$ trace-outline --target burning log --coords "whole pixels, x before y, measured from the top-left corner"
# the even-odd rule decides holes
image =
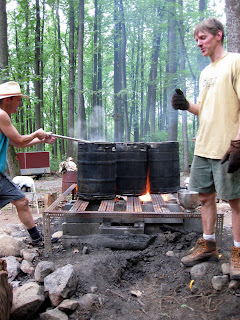
[[[12,305],[13,297],[12,287],[8,282],[8,278],[7,265],[5,260],[0,259],[0,320],[7,320],[10,318],[10,314]]]

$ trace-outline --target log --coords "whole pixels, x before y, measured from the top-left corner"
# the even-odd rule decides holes
[[[10,316],[13,298],[13,293],[12,286],[8,283],[8,279],[7,264],[5,260],[1,259],[0,260],[0,320],[9,320]]]

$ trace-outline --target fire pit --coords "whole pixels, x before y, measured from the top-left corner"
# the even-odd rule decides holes
[[[45,249],[47,253],[51,253],[52,251],[50,225],[50,217],[78,217],[82,219],[96,218],[101,219],[107,218],[110,219],[116,219],[122,222],[134,223],[137,221],[141,222],[150,221],[154,222],[161,218],[200,218],[201,214],[197,212],[185,212],[181,207],[176,204],[168,204],[163,198],[162,194],[150,194],[151,200],[146,202],[141,201],[139,197],[127,196],[125,199],[124,209],[122,212],[119,207],[118,199],[104,200],[100,201],[98,208],[91,211],[88,210],[91,201],[86,201],[79,199],[75,200],[70,209],[66,210],[62,204],[67,202],[69,197],[71,194],[73,189],[76,188],[76,184],[74,184],[66,190],[57,200],[44,211],[43,216],[43,221]],[[223,214],[218,212],[217,217],[216,234],[220,240],[222,236],[223,226]],[[151,208],[149,211],[145,210],[146,203]]]
[[[180,224],[186,218],[201,218],[201,214],[197,212],[188,212],[178,204],[176,197],[172,195],[180,189],[179,155],[178,142],[144,143],[79,143],[78,164],[78,179],[77,184],[73,183],[44,213],[43,222],[45,241],[45,248],[47,252],[51,252],[50,229],[50,217],[60,217],[78,220],[75,230],[76,235],[83,235],[78,230],[82,224],[94,226],[99,231],[101,223],[116,223],[141,225],[141,231],[144,232],[144,225],[165,223],[170,220]],[[223,227],[223,214],[218,214],[216,233],[221,236]],[[77,199],[72,199],[71,205],[68,203],[69,197],[77,186]],[[71,233],[65,227],[66,234]],[[146,191],[146,195],[139,196]]]

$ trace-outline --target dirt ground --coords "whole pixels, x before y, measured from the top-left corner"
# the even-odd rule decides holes
[[[85,294],[94,291],[98,298],[95,304],[87,310],[78,309],[68,318],[74,320],[104,320],[108,319],[131,320],[141,320],[145,319],[158,320],[164,319],[181,320],[185,319],[220,320],[224,319],[231,320],[240,320],[240,306],[239,302],[240,290],[232,291],[227,287],[217,292],[212,287],[211,280],[214,275],[221,275],[221,263],[229,261],[230,249],[232,245],[231,216],[229,205],[221,201],[217,204],[218,210],[225,213],[223,238],[219,246],[219,253],[222,255],[218,263],[211,263],[207,275],[203,278],[194,280],[190,289],[191,278],[190,273],[190,268],[185,268],[180,264],[180,259],[187,250],[191,248],[200,235],[195,233],[187,233],[180,230],[171,231],[163,230],[159,233],[152,235],[152,242],[143,250],[136,251],[130,250],[113,250],[101,247],[95,242],[83,237],[81,241],[68,247],[59,243],[54,246],[52,256],[45,257],[43,253],[35,263],[41,260],[51,260],[59,267],[69,263],[73,265],[77,273],[78,279],[78,286],[74,297],[79,298]],[[61,176],[55,175],[46,177],[35,181],[36,188],[40,195],[50,191],[61,193]],[[0,225],[6,224],[19,223],[16,213],[8,206],[0,212]],[[41,228],[41,220],[33,209],[33,215]],[[22,277],[21,282],[29,280]],[[87,246],[87,253],[83,251]]]

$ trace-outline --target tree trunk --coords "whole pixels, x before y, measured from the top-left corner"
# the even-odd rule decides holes
[[[77,120],[77,137],[80,138],[86,139],[87,138],[86,125],[86,117],[84,104],[83,87],[83,52],[84,30],[84,0],[79,0],[79,20],[78,41],[78,99]]]
[[[98,15],[98,7],[97,0],[95,0],[95,7],[94,28],[94,33],[93,42],[94,40],[93,47],[93,85],[92,92],[93,90],[92,99],[92,111],[90,127],[90,133],[91,139],[96,141],[97,139],[97,127],[96,122],[98,122],[98,118],[97,93],[97,85],[98,65]]]
[[[124,116],[125,134],[125,139],[126,141],[130,141],[129,123],[128,118],[127,96],[127,92],[126,73],[126,35],[125,22],[123,4],[122,0],[120,0],[120,7],[122,32],[122,43],[121,58],[121,62],[120,67],[121,65],[122,84],[123,94],[122,93],[123,99]]]
[[[153,43],[153,50],[151,58],[151,67],[150,71],[148,88],[146,116],[144,134],[146,135],[149,131],[150,128],[151,132],[151,133],[155,133],[155,117],[156,95],[156,85],[157,69],[159,52],[160,44],[160,35],[158,31],[154,36]],[[149,122],[149,117],[150,119],[150,125]]]
[[[118,0],[115,0],[114,3],[114,141],[122,141],[122,136],[123,134],[121,124],[122,119],[121,108],[121,96],[119,92],[120,92],[121,88],[121,80],[120,63],[121,49],[119,44],[121,40],[121,25],[119,15]]]
[[[141,38],[140,43],[141,41],[140,47],[141,45],[140,54],[141,58],[140,59],[140,67],[141,71],[140,74],[141,82],[140,86],[141,98],[140,97],[141,101],[140,120],[140,141],[142,141],[143,140],[144,130],[143,109],[144,111],[144,49],[143,30],[143,23],[142,21],[141,28]]]
[[[138,29],[137,48],[137,52],[136,67],[135,74],[133,71],[133,94],[132,98],[133,104],[133,122],[134,138],[134,142],[138,142],[139,140],[139,109],[137,96],[136,91],[137,93],[137,82],[139,70],[139,65],[140,47],[140,38],[139,29]]]
[[[239,0],[225,0],[226,4],[226,8],[227,26],[227,37],[228,51],[232,52],[236,52],[240,53],[240,22],[239,18],[240,12],[240,7]]]
[[[44,96],[43,89],[44,70],[44,63],[43,59],[44,55],[44,41],[43,36],[44,38],[44,31],[45,13],[45,0],[43,0],[42,3],[42,21],[41,32],[40,51],[40,58],[39,56],[40,64],[40,73],[41,75],[39,83],[40,83],[40,116],[41,122],[40,120],[41,126],[44,130],[44,121],[42,121],[43,117],[44,107],[43,94]],[[43,143],[42,148],[43,150],[45,147]]]
[[[39,82],[40,74],[40,60],[39,62],[40,56],[40,15],[39,0],[36,0],[36,20],[35,41],[35,52],[34,65],[35,77],[34,81],[35,95],[36,96],[38,100],[35,105],[35,119],[36,125],[35,129],[39,129],[41,126],[41,122],[40,101],[40,80]],[[38,151],[42,151],[42,144],[39,144],[36,146]]]
[[[103,138],[103,124],[104,114],[103,110],[102,91],[102,41],[101,28],[102,14],[102,10],[100,5],[99,9],[98,20],[98,67],[97,91],[98,90],[97,94],[98,114],[98,136],[101,141]]]
[[[0,259],[0,320],[8,320],[10,317],[11,310],[13,298],[13,292],[12,287],[8,282],[8,275],[6,261],[1,259]]]
[[[168,53],[169,61],[169,80],[170,78],[169,85],[169,90],[168,94],[169,104],[168,102],[169,108],[169,112],[168,135],[168,140],[171,141],[177,141],[178,125],[178,111],[176,111],[172,108],[171,103],[171,99],[173,92],[176,87],[177,81],[176,83],[177,61],[177,57],[176,34],[176,17],[174,13],[174,9],[176,4],[176,0],[169,0],[169,18],[168,22],[169,30],[169,46],[168,50],[169,54]]]
[[[0,0],[0,65],[1,73],[3,72],[3,75],[0,82],[4,82],[7,78],[8,72],[7,70],[8,66],[8,51],[7,32],[7,23],[6,4],[6,0]],[[4,69],[5,71],[4,73],[3,71]]]
[[[75,88],[74,90],[75,82],[75,75],[74,70],[75,64],[74,43],[74,32],[75,28],[74,13],[74,1],[70,0],[69,5],[69,59],[69,82],[68,103],[68,134],[70,137],[74,137],[74,102]],[[73,157],[75,153],[74,152],[74,142],[69,140],[67,144],[67,157],[71,156]]]
[[[59,72],[58,77],[58,83],[59,89],[58,87],[59,93],[59,111],[60,123],[60,127],[61,135],[64,135],[63,116],[63,111],[62,92],[62,70],[61,45],[61,39],[60,26],[59,7],[59,0],[58,0],[57,7],[57,19],[58,37],[58,64],[59,62],[58,68]],[[61,139],[60,149],[61,153],[61,154],[65,154],[65,150],[64,139]]]

